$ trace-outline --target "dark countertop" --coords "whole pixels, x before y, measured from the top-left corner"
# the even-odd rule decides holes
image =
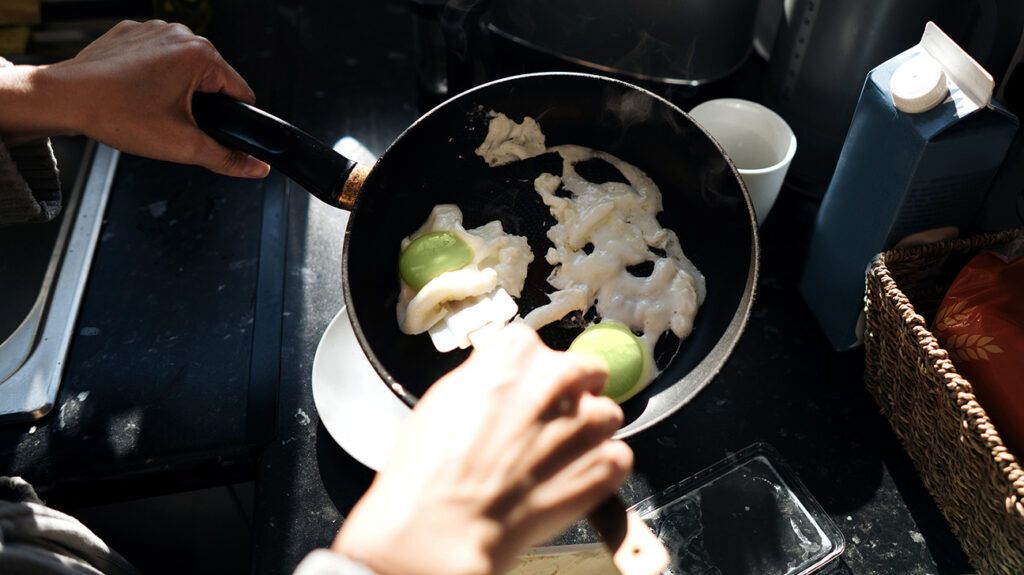
[[[34,426],[10,426],[0,430],[0,473],[21,473],[43,486],[53,502],[79,503],[152,494],[250,478],[256,479],[254,568],[258,573],[288,573],[311,548],[328,544],[344,516],[372,480],[372,473],[341,450],[319,423],[310,388],[311,363],[321,334],[341,306],[341,240],[348,215],[321,204],[277,175],[261,182],[227,180],[198,170],[124,156],[121,163],[55,412]],[[960,573],[971,570],[909,461],[861,383],[863,360],[861,353],[832,352],[795,288],[815,204],[787,190],[762,229],[762,274],[751,320],[730,361],[707,391],[657,428],[632,442],[637,467],[622,496],[635,502],[754,442],[773,445],[845,534],[847,549],[838,571],[855,573]],[[274,6],[239,1],[219,3],[213,39],[231,62],[250,80],[262,104],[329,143],[350,135],[378,154],[417,116],[410,15],[403,0],[364,4],[358,17],[344,3],[306,1]]]
[[[847,550],[837,571],[863,573],[961,573],[971,570],[954,538],[918,479],[912,465],[862,385],[863,354],[833,352],[795,288],[816,204],[790,191],[762,229],[763,265],[755,307],[745,334],[718,379],[693,402],[649,434],[630,442],[636,453],[636,470],[622,494],[633,503],[757,441],[774,445],[845,534]],[[258,475],[255,564],[260,573],[287,573],[312,547],[328,545],[346,513],[371,482],[373,473],[347,455],[318,423],[309,381],[317,340],[342,305],[340,241],[347,217],[292,189],[290,205],[281,394],[279,398],[278,438],[266,451]],[[396,33],[393,37],[344,25],[344,7],[295,12],[299,35],[309,41],[297,50],[292,120],[328,143],[350,135],[378,154],[415,118],[411,38]],[[410,24],[401,1],[383,3],[372,19],[384,29],[402,29]],[[325,47],[312,40],[326,35],[346,39],[330,58],[315,57]]]
[[[792,197],[765,223],[763,273],[750,323],[733,356],[713,384],[694,401],[650,433],[630,442],[636,453],[636,470],[621,494],[628,503],[638,501],[751,444],[764,441],[774,446],[844,533],[847,548],[837,572],[862,573],[961,573],[971,571],[958,545],[921,484],[911,464],[861,383],[863,357],[860,353],[840,354],[832,351],[795,290],[793,274],[801,260],[792,243],[800,237],[781,217],[801,209],[802,200]],[[285,328],[309,346],[285,347],[282,380],[294,376],[299,383],[280,395],[279,436],[264,456],[257,493],[257,566],[264,573],[282,573],[293,567],[312,546],[328,545],[345,514],[372,479],[372,473],[340,449],[316,418],[309,380],[317,340],[342,304],[337,235],[348,218],[294,193],[292,206],[308,226],[304,234],[290,234],[290,242],[305,241],[305,255],[294,262],[319,262],[314,266],[289,264]]]
[[[0,474],[24,475],[55,505],[69,506],[177,491],[252,478],[256,449],[273,436],[272,416],[278,383],[282,260],[283,246],[274,227],[284,228],[280,202],[284,182],[278,176],[259,182],[226,178],[203,170],[122,155],[109,199],[103,225],[66,362],[65,376],[53,411],[38,422],[0,427]],[[274,21],[241,7],[224,13],[247,32],[225,36],[219,47],[261,95],[271,100],[277,86],[273,73],[275,33]]]

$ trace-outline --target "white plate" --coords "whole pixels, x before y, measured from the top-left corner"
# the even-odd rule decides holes
[[[326,329],[317,348],[312,371],[312,388],[314,401],[321,420],[333,439],[354,458],[371,469],[379,471],[394,448],[401,424],[412,411],[388,389],[367,359],[357,341],[344,305]]]

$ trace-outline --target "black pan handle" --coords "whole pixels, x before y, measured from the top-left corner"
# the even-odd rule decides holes
[[[198,126],[209,135],[226,146],[245,152],[269,164],[289,177],[319,199],[332,206],[351,210],[366,170],[302,130],[264,111],[220,93],[207,93],[195,92],[192,98],[192,114]]]

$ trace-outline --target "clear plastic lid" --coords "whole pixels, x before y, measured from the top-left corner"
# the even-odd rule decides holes
[[[844,553],[845,541],[835,524],[783,462],[776,451],[766,444],[755,444],[672,486],[632,506],[670,551],[672,563],[666,573],[673,575],[804,575],[820,570]],[[563,545],[554,545],[535,549],[521,558],[511,575],[611,575],[617,572],[606,549],[588,532],[582,539],[588,542]]]
[[[697,474],[633,506],[668,548],[672,557],[671,574],[721,574],[803,575],[817,571],[841,555],[845,547],[844,538],[830,517],[824,512],[798,479],[781,461],[776,451],[766,444],[755,444]]]

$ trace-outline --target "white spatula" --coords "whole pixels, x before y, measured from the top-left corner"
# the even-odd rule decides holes
[[[431,328],[428,332],[436,349],[441,352],[448,352],[457,348],[464,349],[473,344],[472,339],[493,331],[497,331],[517,314],[518,306],[509,294],[499,287],[496,291],[480,296],[465,299],[454,305],[446,317]]]

